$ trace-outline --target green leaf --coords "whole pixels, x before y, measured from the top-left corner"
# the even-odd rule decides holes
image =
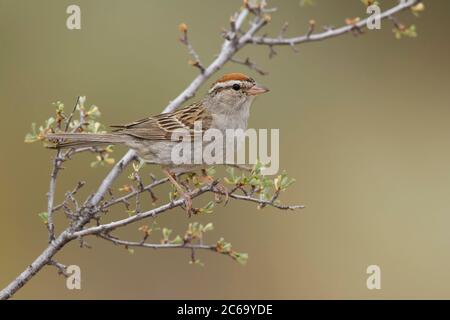
[[[48,129],[50,128],[52,124],[54,124],[56,120],[55,119],[54,117],[51,117],[45,121],[45,127],[43,128]]]
[[[169,242],[172,244],[180,245],[183,244],[183,240],[178,234],[174,239]]]
[[[170,234],[172,233],[172,230],[164,227],[162,230],[163,240],[168,241],[169,241]]]
[[[49,223],[48,222],[48,212],[42,212],[38,214],[38,215],[45,224]]]
[[[231,250],[231,243],[225,241],[224,238],[220,238],[217,243],[216,246],[218,252],[225,253],[229,253]]]
[[[35,142],[39,140],[36,128],[36,123],[33,122],[31,125],[31,133],[26,134],[24,142],[27,143],[31,143]]]
[[[214,229],[213,224],[214,223],[209,222],[211,223],[209,223],[204,226],[202,226],[202,231],[205,232],[212,231]]]
[[[248,261],[248,254],[246,253],[241,253],[235,252],[233,258],[240,264],[245,265]]]
[[[56,110],[56,112],[60,112],[64,110],[64,104],[60,101],[55,101],[57,102],[53,102],[52,105],[54,105]]]
[[[26,143],[31,143],[35,142],[39,140],[37,136],[33,134],[27,133],[29,134],[26,134],[24,141]]]
[[[215,175],[216,171],[214,167],[213,166],[206,169],[206,171],[207,175],[212,177],[213,176]]]
[[[84,113],[89,117],[93,119],[95,119],[101,116],[101,113],[98,107],[94,105],[92,105],[89,110]]]
[[[213,213],[214,203],[213,201],[209,201],[205,206],[200,209],[200,212],[203,213],[209,214]]]

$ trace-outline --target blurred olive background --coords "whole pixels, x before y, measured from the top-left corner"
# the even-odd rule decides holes
[[[304,203],[307,209],[294,213],[267,208],[259,212],[251,203],[232,202],[226,207],[218,206],[214,214],[188,219],[181,209],[162,215],[157,222],[181,234],[190,221],[213,222],[216,228],[204,241],[213,243],[223,235],[237,250],[250,253],[249,263],[244,267],[226,257],[207,252],[197,252],[205,267],[189,265],[189,251],[158,251],[137,249],[132,256],[123,248],[92,238],[86,239],[94,248],[81,250],[77,243],[70,244],[55,258],[66,265],[78,264],[82,271],[82,290],[67,291],[64,280],[52,267],[46,268],[16,294],[15,298],[93,299],[220,298],[311,299],[450,298],[450,132],[449,47],[447,27],[443,23],[449,19],[450,2],[442,0],[425,1],[427,9],[418,19],[407,11],[398,16],[404,22],[417,24],[419,38],[395,40],[390,22],[383,21],[382,29],[357,38],[347,35],[321,42],[302,45],[298,55],[289,48],[279,48],[276,58],[269,60],[267,47],[248,47],[237,55],[242,59],[249,56],[271,74],[263,77],[238,65],[229,64],[219,72],[245,71],[272,90],[269,94],[259,98],[252,110],[250,127],[281,129],[281,166],[298,182],[282,196],[285,203]],[[220,36],[221,27],[227,27],[229,16],[241,5],[241,1],[116,1],[50,1],[0,0],[0,104],[2,109],[0,173],[0,286],[5,287],[47,246],[47,230],[36,214],[46,210],[46,196],[53,153],[39,145],[22,143],[32,121],[41,123],[55,111],[52,102],[60,100],[70,109],[79,95],[87,95],[87,104],[99,105],[104,123],[123,123],[160,112],[197,74],[197,70],[187,65],[188,55],[185,47],[177,41],[179,22],[189,25],[190,39],[206,65],[218,53],[222,40]],[[303,8],[295,1],[270,1],[279,8],[267,30],[276,37],[285,20],[290,23],[287,35],[305,34],[309,18],[314,18],[319,25],[341,25],[346,17],[365,16],[364,8],[358,0],[332,1],[321,0],[312,8]],[[93,191],[108,171],[107,167],[91,169],[92,155],[77,157],[66,165],[58,185],[57,202],[80,180],[88,181],[81,197]],[[66,27],[66,7],[71,4],[81,5],[82,30],[69,31]],[[366,289],[366,267],[373,264],[380,265],[382,272],[382,290]],[[121,233],[132,239],[139,238],[138,224]],[[119,207],[111,217],[122,217],[127,214]],[[381,1],[384,8],[394,5],[396,1]],[[127,150],[118,148],[114,157],[118,158]],[[126,174],[114,188],[126,182]],[[167,189],[156,193],[164,198]],[[212,80],[201,89],[200,97]],[[65,219],[57,219],[60,228]],[[207,203],[203,197],[197,204]],[[152,240],[159,241],[159,233]]]

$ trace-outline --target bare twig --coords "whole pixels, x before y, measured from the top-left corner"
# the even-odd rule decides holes
[[[108,232],[113,230],[150,217],[155,217],[171,209],[184,205],[185,199],[178,199],[148,211],[138,213],[124,219],[114,221],[109,223],[96,226],[73,232],[71,235],[73,237],[81,237],[93,234],[98,234]],[[207,185],[193,191],[190,195],[192,199],[193,199],[204,193],[212,190],[212,185]]]
[[[290,45],[299,44],[307,42],[321,41],[327,39],[335,37],[351,32],[355,27],[359,29],[364,29],[367,25],[369,18],[361,20],[353,25],[348,25],[335,29],[329,29],[324,32],[315,34],[308,35],[308,34],[302,36],[289,38],[275,38],[261,37],[255,36],[251,37],[246,40],[249,43],[260,45],[274,46],[285,45]],[[413,6],[421,0],[405,0],[399,2],[399,4],[385,11],[380,14],[380,18],[383,19],[387,18]]]
[[[162,244],[146,243],[121,240],[115,237],[108,235],[102,234],[98,234],[97,236],[106,240],[112,242],[117,245],[122,245],[126,247],[140,247],[154,249],[190,249],[209,250],[216,251],[216,245],[193,244],[189,243],[177,244]]]
[[[266,200],[255,198],[248,195],[240,195],[233,193],[228,194],[229,197],[238,200],[247,201],[256,203],[261,206],[270,206],[278,209],[285,210],[289,210],[304,209],[305,207],[306,206],[300,205],[284,205],[278,204],[275,202],[276,198],[273,200],[268,201]],[[221,194],[226,195],[224,193],[218,190],[214,191]]]
[[[183,23],[179,25],[180,32],[181,30],[182,35],[179,40],[182,43],[187,47],[189,53],[193,58],[194,59],[188,62],[193,66],[198,68],[202,74],[205,72],[205,69],[201,62],[200,58],[196,51],[195,51],[188,38],[188,28],[186,24]]]
[[[206,67],[204,72],[196,77],[188,86],[185,90],[167,105],[163,112],[170,112],[174,110],[183,103],[194,96],[198,89],[215,73],[222,68],[222,67],[234,54],[237,50],[236,44],[229,40],[225,40],[219,55],[216,58],[208,67]],[[245,19],[249,13],[247,9],[243,9],[238,15],[235,22],[235,26],[236,30],[239,30],[243,23]]]
[[[269,73],[261,69],[252,61],[251,61],[249,57],[248,57],[244,60],[240,60],[233,58],[230,59],[230,61],[235,63],[247,66],[248,68],[257,72],[258,74],[263,75],[263,76],[268,74]]]
[[[53,220],[53,206],[56,188],[56,185],[58,173],[61,168],[61,165],[63,161],[61,157],[61,152],[62,151],[58,150],[53,161],[52,170],[50,178],[50,183],[49,190],[47,196],[48,197],[47,212],[48,218],[47,225],[49,236],[49,242],[53,241],[55,237],[54,225]]]
[[[74,189],[72,191],[68,191],[63,202],[53,208],[52,212],[55,212],[59,210],[65,206],[69,200],[73,200],[74,197],[77,193],[85,184],[85,182],[83,181],[79,181],[81,182],[78,182]]]
[[[68,277],[71,275],[67,273],[67,267],[64,265],[60,263],[53,259],[52,259],[46,264],[56,267],[58,270],[58,274],[65,275],[63,276]]]

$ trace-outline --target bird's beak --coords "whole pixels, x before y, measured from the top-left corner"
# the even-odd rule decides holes
[[[255,84],[254,86],[247,90],[247,93],[250,95],[256,96],[267,92],[270,90],[266,88]]]

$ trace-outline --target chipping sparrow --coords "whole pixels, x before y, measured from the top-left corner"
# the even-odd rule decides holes
[[[172,148],[181,142],[172,139],[173,133],[179,129],[186,130],[193,136],[195,132],[194,124],[201,123],[202,133],[209,129],[216,129],[225,134],[226,129],[241,129],[246,130],[250,106],[256,96],[270,90],[256,84],[252,78],[240,73],[230,73],[223,76],[214,83],[206,96],[200,101],[179,109],[174,112],[161,114],[136,121],[128,124],[111,126],[117,128],[111,133],[96,134],[90,133],[53,133],[47,135],[47,139],[56,143],[55,148],[74,148],[100,146],[105,146],[113,144],[123,144],[136,151],[140,158],[149,163],[161,165],[164,172],[186,201],[186,212],[190,213],[192,202],[190,197],[176,180],[175,174],[204,168],[206,164],[175,164],[172,158]],[[200,151],[193,149],[192,155]],[[219,150],[223,156],[225,150]]]
[[[115,125],[112,133],[97,134],[87,133],[55,133],[46,135],[49,141],[56,141],[56,148],[73,148],[97,146],[104,146],[112,144],[123,144],[136,151],[140,158],[149,163],[159,164],[173,173],[178,173],[193,170],[203,166],[197,164],[177,165],[172,162],[172,148],[180,142],[172,140],[172,135],[176,129],[188,130],[193,136],[194,132],[194,123],[200,122],[204,133],[208,129],[217,129],[224,133],[226,129],[241,129],[246,130],[250,106],[255,96],[267,92],[266,88],[259,86],[252,78],[240,73],[230,73],[224,75],[214,83],[206,96],[200,101],[179,109],[174,112],[161,114],[143,119],[124,125]]]

